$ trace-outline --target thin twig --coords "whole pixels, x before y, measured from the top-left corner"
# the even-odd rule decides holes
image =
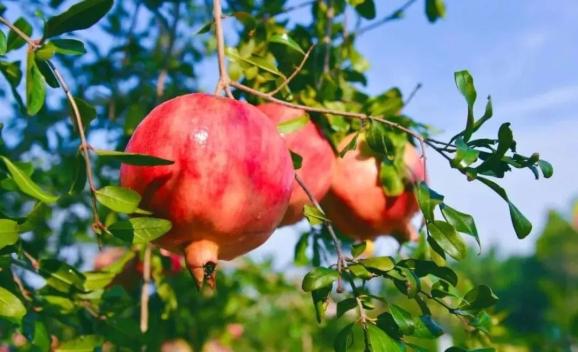
[[[141,292],[141,296],[140,325],[140,329],[142,333],[146,333],[148,331],[149,301],[149,287],[151,275],[151,245],[147,244],[144,254],[143,267],[143,282]]]
[[[380,122],[391,127],[402,131],[416,138],[420,144],[420,157],[423,161],[424,165],[424,173],[427,179],[427,171],[425,168],[427,158],[426,155],[425,143],[426,139],[418,133],[402,125],[392,121],[387,120],[379,116],[373,116],[362,113],[343,111],[316,107],[312,107],[288,102],[271,96],[267,93],[264,93],[236,81],[230,81],[229,85],[245,92],[256,96],[275,103],[296,109],[299,109],[310,112],[314,112],[323,114],[336,115],[363,120],[371,120]]]
[[[309,0],[299,4],[297,4],[293,6],[288,7],[276,13],[272,14],[272,16],[276,16],[286,14],[295,10],[312,5],[316,2],[315,0],[313,1]]]
[[[85,164],[87,179],[91,195],[91,206],[93,214],[93,228],[98,235],[99,235],[104,226],[101,222],[98,214],[96,193],[97,191],[92,170],[90,155],[89,151],[92,148],[85,137],[84,127],[79,109],[73,96],[66,82],[61,74],[50,61],[46,61],[49,67],[54,74],[61,87],[64,92],[72,110],[74,119],[77,127],[81,142],[80,151],[83,156]]]
[[[334,14],[333,0],[327,0],[328,7],[326,14],[326,22],[327,20],[323,42],[325,46],[323,71],[325,75],[328,73],[330,68],[330,55],[332,36],[332,30]]]
[[[27,301],[32,301],[31,295],[30,291],[27,290],[23,284],[19,276],[12,272],[13,279],[22,295]]]
[[[303,68],[311,53],[315,46],[316,45],[312,45],[307,51],[304,55],[303,59],[300,63],[288,78],[287,78],[275,89],[267,94],[271,96],[273,96],[276,94],[289,84],[299,73]]]
[[[222,13],[221,0],[214,0],[213,5],[213,16],[215,24],[215,33],[217,44],[217,49],[219,72],[219,80],[215,91],[215,95],[220,94],[221,90],[224,90],[226,95],[230,98],[234,98],[230,90],[229,86],[230,80],[227,71],[225,60],[225,50],[224,37],[222,23]]]
[[[164,88],[166,79],[168,75],[168,70],[169,60],[170,60],[175,42],[179,19],[180,15],[181,4],[178,0],[174,5],[174,16],[173,21],[169,30],[169,42],[165,52],[165,55],[157,81],[156,90],[157,98],[162,97],[164,93]]]
[[[30,46],[34,49],[35,49],[39,48],[39,44],[13,24],[9,21],[4,18],[4,17],[0,16],[0,22],[8,27],[20,37],[25,40],[28,44]]]
[[[404,107],[408,105],[412,100],[415,96],[417,92],[421,89],[422,85],[421,83],[418,83],[412,91],[406,100],[403,104]]]
[[[399,19],[400,14],[407,10],[412,4],[416,2],[416,0],[409,0],[401,6],[390,14],[379,20],[375,22],[371,23],[364,27],[362,27],[356,30],[355,34],[358,36],[363,34],[378,27],[391,21]]]
[[[71,93],[69,88],[60,72],[59,72],[51,61],[47,60],[46,62],[48,66],[53,73],[59,84],[62,88],[73,112],[73,116],[76,123],[81,141],[80,150],[85,162],[86,172],[92,198],[91,203],[94,221],[93,224],[93,228],[98,235],[104,226],[100,221],[97,210],[96,202],[96,189],[90,161],[89,149],[91,148],[86,139],[84,132],[84,127],[78,107]],[[3,17],[0,15],[0,22],[7,26],[28,43],[32,50],[40,48],[39,44]]]
[[[337,287],[336,291],[339,293],[343,292],[343,287],[341,274],[342,274],[343,269],[347,267],[347,263],[345,255],[344,255],[341,247],[341,243],[337,236],[333,227],[329,221],[325,221],[324,223],[331,237],[336,250],[337,258],[337,269],[339,273]],[[321,206],[317,200],[312,193],[305,184],[301,177],[295,172],[295,179],[296,181],[305,193],[310,201],[321,214],[325,217],[325,213]]]

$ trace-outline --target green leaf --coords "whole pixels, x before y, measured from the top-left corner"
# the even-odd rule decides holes
[[[15,323],[19,323],[26,314],[26,309],[21,300],[15,295],[11,292],[0,286],[0,316]]]
[[[84,286],[84,291],[92,291],[105,288],[111,284],[115,277],[115,273],[109,272],[84,272],[85,279]]]
[[[466,100],[468,107],[468,114],[466,128],[464,131],[464,139],[467,143],[473,132],[475,122],[473,114],[473,108],[477,95],[474,84],[473,78],[467,70],[462,71],[454,72],[454,77],[456,85],[460,92]]]
[[[434,213],[435,209],[439,204],[443,202],[444,197],[434,191],[424,182],[420,182],[416,188],[416,194],[419,205],[427,222],[434,222]]]
[[[39,263],[39,272],[46,280],[46,284],[63,293],[68,293],[73,288],[82,291],[84,286],[85,279],[84,275],[75,268],[57,259],[42,259]]]
[[[28,176],[8,159],[4,156],[0,156],[0,157],[5,164],[12,178],[18,187],[20,191],[28,195],[45,203],[50,204],[55,203],[59,198],[46,192],[33,182],[29,176]]]
[[[356,324],[349,324],[339,332],[335,340],[334,347],[336,352],[366,352],[365,333],[363,329],[360,325]]]
[[[18,49],[25,45],[26,43],[25,39],[21,38],[17,33],[12,30],[8,33],[7,44],[7,51]],[[30,37],[32,33],[32,27],[24,17],[20,17],[13,23],[15,27],[21,30],[22,32]]]
[[[395,322],[399,328],[401,332],[405,335],[411,335],[415,329],[414,319],[410,313],[402,308],[396,305],[392,304],[389,308],[391,314]]]
[[[101,347],[104,342],[104,338],[102,336],[92,335],[84,335],[72,340],[61,342],[54,352],[92,352],[99,347]]]
[[[351,253],[354,258],[356,258],[362,254],[365,250],[367,246],[367,241],[362,241],[364,242],[355,243],[353,244],[351,249]]]
[[[6,36],[3,31],[0,31],[0,55],[5,55],[7,51],[7,40]]]
[[[457,150],[454,158],[451,165],[458,165],[463,168],[467,167],[477,161],[479,156],[479,152],[475,149],[471,148],[466,144],[462,138],[456,138],[456,144]]]
[[[490,180],[480,176],[479,175],[476,179],[484,184],[490,188],[495,192],[508,203],[510,214],[511,220],[515,231],[518,238],[521,239],[525,238],[531,231],[532,227],[531,223],[519,210],[509,199],[505,190],[497,184]]]
[[[22,324],[23,329],[22,330],[24,335],[28,341],[30,341],[33,346],[37,347],[39,351],[49,351],[51,339],[48,333],[45,325],[42,321],[38,319],[38,315],[34,313],[28,313],[24,318]]]
[[[553,169],[552,165],[548,162],[544,160],[539,160],[538,163],[539,168],[541,169],[542,173],[545,178],[550,178],[553,174]]]
[[[234,48],[228,47],[226,50],[226,54],[231,60],[239,62],[243,62],[259,68],[282,78],[287,78],[278,69],[278,68],[271,63],[265,59],[253,55],[253,56],[244,57],[240,55],[238,51]]]
[[[397,196],[404,192],[405,186],[402,175],[401,176],[394,164],[387,162],[382,162],[380,167],[379,176],[379,180],[385,195],[390,197]]]
[[[351,274],[355,277],[365,280],[371,279],[372,275],[363,265],[359,264],[351,264],[347,268]]]
[[[398,342],[394,340],[382,330],[378,327],[372,324],[367,324],[367,342],[370,347],[370,351],[375,352],[403,352],[404,350]]]
[[[74,167],[74,176],[73,181],[69,189],[68,194],[71,195],[77,194],[83,191],[85,187],[87,179],[86,168],[84,157],[79,153],[75,156]]]
[[[431,236],[442,249],[448,254],[455,259],[458,260],[465,258],[467,247],[462,239],[451,224],[443,221],[434,221],[428,225],[428,229]]]
[[[82,55],[86,53],[86,50],[83,42],[79,40],[73,39],[52,39],[49,43],[54,45],[56,53],[67,55]]]
[[[12,245],[18,241],[19,237],[19,226],[17,222],[9,219],[0,219],[0,249],[1,249],[9,245]]]
[[[65,33],[88,28],[98,22],[111,8],[113,4],[113,0],[83,0],[78,2],[62,13],[48,19],[45,26],[43,38],[50,38]]]
[[[141,166],[171,165],[175,162],[150,155],[131,153],[98,149],[96,149],[95,152],[100,157],[113,160],[116,160],[126,164]]]
[[[355,298],[350,297],[343,300],[337,303],[336,313],[336,317],[339,318],[344,315],[347,311],[351,310],[357,307],[357,302]]]
[[[295,265],[299,266],[303,266],[307,264],[308,262],[308,258],[306,252],[306,251],[308,247],[309,236],[309,232],[304,232],[300,237],[296,245],[295,246],[294,257],[294,261]]]
[[[359,262],[367,268],[375,270],[381,272],[386,272],[391,270],[395,267],[395,263],[392,257],[386,256],[382,256],[378,257],[373,257],[365,259],[361,259]]]
[[[355,9],[358,14],[364,18],[369,19],[374,19],[376,16],[376,9],[375,4],[373,0],[364,0],[363,2],[359,2],[359,4],[355,6]]]
[[[304,55],[305,53],[302,49],[297,42],[296,42],[286,33],[282,33],[284,34],[276,34],[272,36],[269,40],[270,42],[284,45],[290,48],[299,52]]]
[[[294,170],[297,170],[301,168],[303,159],[302,156],[292,151],[290,151],[290,155],[291,157]]]
[[[457,231],[473,236],[475,238],[478,245],[481,250],[481,245],[478,234],[474,219],[471,215],[464,213],[458,211],[444,203],[443,202],[440,206],[441,211],[446,221],[453,225]]]
[[[315,290],[332,285],[334,281],[338,279],[339,275],[337,271],[329,268],[317,267],[305,275],[302,284],[302,288],[305,292],[309,292]]]
[[[444,0],[426,0],[425,7],[426,5],[426,13],[428,20],[432,23],[436,21],[440,18],[446,17],[445,16],[445,14],[446,10]]]
[[[33,51],[30,51],[27,56],[26,75],[26,110],[28,115],[33,116],[37,114],[44,105],[46,94],[46,89],[44,77],[37,65]]]
[[[96,118],[97,113],[95,108],[89,103],[84,100],[74,96],[74,100],[76,104],[80,114],[81,120],[85,130],[87,129],[93,119]],[[75,124],[76,126],[76,119]]]
[[[170,231],[172,225],[170,221],[163,219],[148,217],[138,217],[136,218],[132,218],[127,221],[120,221],[111,225],[108,229],[114,236],[133,244],[145,244],[158,238]]]
[[[277,125],[277,131],[282,134],[286,135],[297,131],[306,126],[310,121],[309,115],[305,114],[305,115],[283,121]]]
[[[57,88],[61,86],[57,79],[47,62],[47,61],[37,58],[36,59],[36,64],[38,68],[44,79],[49,86],[53,88]]]
[[[316,314],[316,320],[320,323],[325,319],[323,319],[328,306],[328,297],[332,290],[332,285],[330,285],[313,291],[311,292],[315,310]]]
[[[437,324],[430,315],[424,315],[415,320],[415,328],[413,336],[417,337],[430,339],[434,339],[440,336],[444,333],[443,329]]]
[[[512,223],[518,238],[522,239],[529,235],[532,229],[532,224],[521,212],[513,203],[508,201],[509,210]]]
[[[421,282],[419,278],[414,271],[408,269],[401,266],[399,269],[405,278],[405,280],[402,293],[406,294],[410,298],[415,298],[421,289]]]
[[[469,310],[479,310],[488,308],[496,304],[499,300],[490,287],[483,285],[479,285],[473,289],[468,292],[464,297],[462,302],[459,307],[460,309]]]
[[[122,213],[131,214],[137,209],[141,199],[140,194],[130,189],[117,186],[106,186],[96,191],[96,197],[99,202],[111,210]]]
[[[322,224],[329,221],[321,211],[314,206],[313,206],[306,204],[304,207],[304,215],[312,226]]]

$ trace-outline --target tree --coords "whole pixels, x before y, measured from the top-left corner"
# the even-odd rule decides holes
[[[403,151],[408,141],[419,147],[423,161],[429,151],[441,154],[453,169],[493,190],[507,203],[516,236],[525,238],[532,226],[497,182],[513,169],[528,168],[537,176],[551,177],[553,168],[536,154],[520,155],[509,123],[502,123],[495,138],[480,137],[479,128],[494,115],[489,97],[482,117],[473,116],[477,93],[469,71],[454,72],[454,80],[467,105],[466,126],[447,142],[432,138],[430,128],[400,112],[414,93],[405,98],[397,87],[372,97],[365,92],[367,62],[355,48],[355,38],[388,22],[400,19],[413,0],[391,13],[378,17],[373,0],[329,0],[290,5],[282,1],[229,1],[222,12],[221,3],[152,0],[142,1],[83,0],[66,7],[62,1],[30,1],[23,7],[18,4],[0,5],[0,20],[5,30],[0,33],[0,69],[10,90],[1,96],[11,103],[11,116],[2,130],[1,247],[0,329],[5,343],[22,343],[31,349],[49,350],[51,342],[58,350],[91,350],[98,347],[157,350],[165,341],[183,337],[197,349],[215,335],[234,340],[236,332],[224,333],[226,325],[253,321],[256,315],[264,325],[250,334],[255,340],[239,342],[240,348],[325,350],[331,346],[338,350],[402,351],[427,349],[425,339],[435,339],[444,333],[432,312],[436,305],[462,322],[470,335],[469,346],[488,346],[488,309],[498,301],[492,290],[485,285],[459,286],[457,274],[446,264],[452,258],[460,261],[467,254],[463,234],[480,241],[473,217],[446,204],[442,195],[421,182],[411,185],[425,221],[418,244],[406,246],[400,257],[362,257],[367,242],[353,242],[339,233],[315,199],[304,210],[311,227],[301,237],[295,251],[295,262],[308,268],[301,287],[312,296],[313,307],[290,300],[303,294],[285,277],[266,266],[248,263],[220,274],[220,288],[214,293],[191,289],[192,280],[183,273],[169,277],[170,261],[151,242],[168,232],[165,219],[128,218],[128,214],[150,216],[140,205],[140,194],[118,186],[117,172],[120,163],[152,166],[166,162],[152,156],[121,152],[134,129],[152,107],[174,96],[199,90],[197,64],[217,54],[219,82],[215,93],[256,104],[267,101],[306,111],[335,148],[347,134],[355,137],[338,155],[356,147],[357,139],[364,139],[378,162],[380,181],[388,197],[398,196],[409,182],[403,166]],[[114,264],[93,272],[82,254],[96,245],[131,247]],[[136,261],[142,261],[142,279],[137,287],[117,280]],[[446,14],[443,0],[425,0],[427,20],[434,22]],[[335,307],[338,319],[331,319],[323,330],[304,323],[313,308],[318,321],[323,321],[328,307]],[[293,23],[286,18],[298,8],[310,8],[313,19],[308,23]],[[230,21],[238,38],[235,46],[224,42],[222,21]],[[402,294],[404,308],[379,293],[381,284]],[[359,25],[351,28],[346,18],[357,16]],[[26,337],[26,342],[9,340],[18,333]],[[298,117],[291,128],[298,129],[304,122]],[[293,154],[294,166],[299,168],[300,156]],[[454,347],[447,351],[462,351],[466,348]]]

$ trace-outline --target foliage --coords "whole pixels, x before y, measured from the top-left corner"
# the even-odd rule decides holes
[[[277,98],[308,107],[312,119],[335,146],[349,133],[365,139],[381,165],[381,180],[392,197],[406,186],[414,188],[425,221],[420,242],[395,257],[363,257],[363,243],[354,244],[336,234],[320,208],[306,208],[311,229],[300,237],[295,254],[296,264],[309,267],[300,287],[311,295],[313,305],[305,304],[296,283],[268,266],[245,262],[222,272],[217,292],[195,291],[187,274],[167,275],[171,263],[149,243],[169,231],[171,224],[140,207],[140,195],[116,185],[119,162],[145,166],[173,163],[160,158],[120,152],[135,128],[152,106],[180,94],[200,90],[198,65],[213,54],[218,40],[209,34],[218,24],[212,19],[210,2],[171,0],[122,1],[85,0],[74,3],[36,0],[21,6],[0,7],[4,32],[0,32],[0,70],[6,80],[1,96],[12,103],[12,114],[2,130],[0,177],[0,236],[0,308],[2,339],[44,351],[57,344],[57,350],[90,350],[104,345],[130,350],[158,350],[163,341],[185,338],[196,350],[210,342],[235,345],[241,350],[326,350],[417,351],[432,350],[435,339],[445,333],[439,321],[448,315],[457,317],[470,334],[462,346],[489,347],[493,321],[487,311],[499,301],[493,290],[485,285],[465,285],[448,263],[468,257],[463,235],[480,240],[473,217],[447,205],[443,196],[424,183],[410,186],[403,165],[403,149],[408,140],[446,157],[450,167],[496,192],[507,203],[516,236],[527,237],[532,226],[497,182],[513,169],[525,168],[549,178],[553,168],[537,154],[520,155],[509,123],[502,123],[495,138],[479,136],[480,127],[494,115],[489,97],[482,117],[473,116],[477,93],[469,71],[455,72],[454,80],[467,105],[465,127],[446,143],[433,139],[428,127],[400,112],[407,103],[396,86],[372,97],[364,89],[369,62],[355,49],[356,38],[375,24],[398,20],[414,0],[378,20],[374,0],[341,0],[315,1],[293,6],[282,1],[228,1],[224,19],[233,23],[237,44],[226,49],[235,97],[254,103]],[[99,245],[131,247],[116,264],[93,271],[83,254]],[[443,0],[426,1],[425,14],[430,23],[441,19],[446,11]],[[123,281],[136,259],[144,261],[144,279]],[[292,11],[308,8],[313,19],[306,24],[288,20]],[[225,327],[241,323],[247,334],[241,340]],[[360,27],[347,27],[346,16],[358,16]],[[551,257],[550,244],[538,256]],[[321,328],[311,324],[314,317],[325,325]],[[327,320],[329,307],[336,312]],[[447,351],[467,351],[460,346]],[[11,339],[23,335],[26,342]],[[572,322],[559,322],[566,329]],[[300,156],[293,155],[298,168]],[[543,270],[560,270],[554,265]]]

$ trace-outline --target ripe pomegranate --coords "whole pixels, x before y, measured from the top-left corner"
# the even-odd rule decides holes
[[[314,123],[308,122],[306,125],[295,131],[284,135],[288,148],[302,157],[302,164],[300,169],[296,171],[303,181],[309,190],[317,200],[321,200],[327,192],[331,184],[331,175],[335,159],[334,153],[329,143]],[[289,205],[281,224],[282,225],[290,225],[295,223],[302,219],[304,206],[310,202],[306,194],[296,181],[293,181],[293,188]],[[307,114],[303,111],[274,103],[266,103],[258,106],[259,109],[272,119],[271,120],[277,124],[289,120],[298,118]]]
[[[230,260],[259,246],[269,237],[281,220],[288,204],[294,175],[291,159],[286,144],[277,132],[274,124],[261,112],[249,104],[231,99],[204,94],[189,94],[172,99],[156,107],[137,127],[126,148],[126,152],[146,154],[175,161],[173,165],[157,166],[137,166],[122,164],[120,172],[121,185],[133,189],[143,196],[142,205],[157,216],[171,220],[173,226],[170,232],[161,237],[157,242],[161,247],[174,251],[184,251],[186,263],[199,286],[205,281],[213,288],[215,275],[214,268],[219,259]]]
[[[350,237],[361,240],[372,239],[379,235],[386,234],[392,235],[401,242],[410,239],[415,239],[418,235],[410,222],[411,218],[418,210],[418,205],[414,193],[409,187],[400,195],[393,197],[386,196],[380,183],[379,178],[380,162],[371,152],[365,140],[360,136],[355,150],[349,152],[342,158],[337,159],[331,187],[322,203],[328,217],[341,232]],[[408,143],[405,147],[404,158],[408,173],[408,177],[411,182],[425,181],[425,171],[423,162],[413,146]],[[340,149],[344,148],[354,136],[350,135],[341,142]]]

